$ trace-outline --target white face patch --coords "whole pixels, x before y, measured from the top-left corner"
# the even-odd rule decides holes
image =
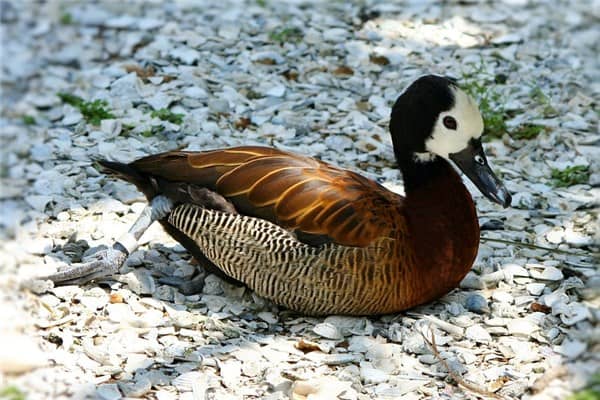
[[[454,107],[447,111],[440,113],[434,127],[430,138],[426,140],[425,147],[427,151],[447,159],[450,154],[459,152],[467,147],[470,140],[474,138],[479,138],[483,132],[484,127],[483,120],[477,105],[465,92],[451,85],[450,90],[454,93],[455,101]],[[450,129],[444,125],[444,117],[452,117],[456,122],[456,129]],[[424,161],[424,157],[419,157]]]

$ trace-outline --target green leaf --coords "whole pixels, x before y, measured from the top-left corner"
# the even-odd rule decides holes
[[[275,42],[284,43],[294,43],[298,42],[303,38],[303,34],[302,30],[296,27],[283,27],[273,31],[269,33],[269,38]]]
[[[175,113],[167,109],[163,108],[163,109],[156,110],[151,112],[151,116],[154,117],[152,118],[157,117],[162,120],[165,121],[180,125],[183,121],[184,114],[181,114]]]
[[[29,115],[23,115],[22,118],[23,123],[26,125],[35,125],[36,123],[36,121],[34,117]]]
[[[514,130],[510,132],[510,136],[515,139],[524,140],[528,140],[532,139],[536,137],[545,129],[543,126],[532,124],[523,124],[518,127]]]
[[[108,104],[107,101],[98,99],[87,103],[83,98],[69,93],[60,92],[56,94],[64,103],[72,105],[74,107],[78,108],[87,122],[98,126],[101,120],[115,118],[111,111],[107,108]]]
[[[60,92],[56,94],[61,100],[63,102],[71,105],[75,107],[79,107],[79,106],[84,100],[80,97],[69,93],[61,92]]]
[[[80,104],[79,108],[86,121],[94,125],[99,125],[101,120],[116,118],[107,108],[108,104],[105,100],[95,100],[91,102],[84,102]]]
[[[163,130],[164,130],[162,126],[152,126],[151,128],[142,132],[141,133],[142,136],[147,137],[151,137],[163,132]]]
[[[553,180],[556,187],[567,187],[572,186],[578,184],[586,184],[589,180],[590,174],[588,166],[576,166],[568,167],[562,170],[556,169],[552,169],[551,176]]]
[[[60,17],[60,23],[63,25],[69,25],[73,23],[73,19],[71,14],[67,12],[64,12]]]
[[[7,386],[5,387],[0,389],[0,399],[5,400],[25,400],[25,395],[20,389],[15,386]]]

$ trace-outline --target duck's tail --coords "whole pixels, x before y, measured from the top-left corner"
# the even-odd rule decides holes
[[[108,175],[114,176],[133,184],[150,200],[157,195],[157,189],[155,180],[150,176],[140,172],[130,164],[99,159],[95,161],[95,163],[100,171]]]

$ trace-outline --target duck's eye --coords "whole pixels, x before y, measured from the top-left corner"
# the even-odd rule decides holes
[[[474,160],[477,163],[481,165],[485,165],[485,160],[479,155],[475,155]]]
[[[445,127],[452,130],[456,130],[457,128],[457,123],[456,119],[450,116],[447,116],[443,118],[443,123]]]

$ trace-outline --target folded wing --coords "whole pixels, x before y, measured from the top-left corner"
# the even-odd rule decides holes
[[[311,244],[330,242],[348,246],[365,246],[378,238],[390,236],[394,229],[393,222],[389,217],[401,205],[403,198],[387,190],[375,182],[350,171],[339,169],[314,159],[271,148],[255,147],[239,147],[230,149],[201,152],[169,152],[143,158],[129,165],[141,173],[172,182],[182,182],[208,188],[222,195],[232,202],[239,213],[268,220],[296,233],[299,239]]]

